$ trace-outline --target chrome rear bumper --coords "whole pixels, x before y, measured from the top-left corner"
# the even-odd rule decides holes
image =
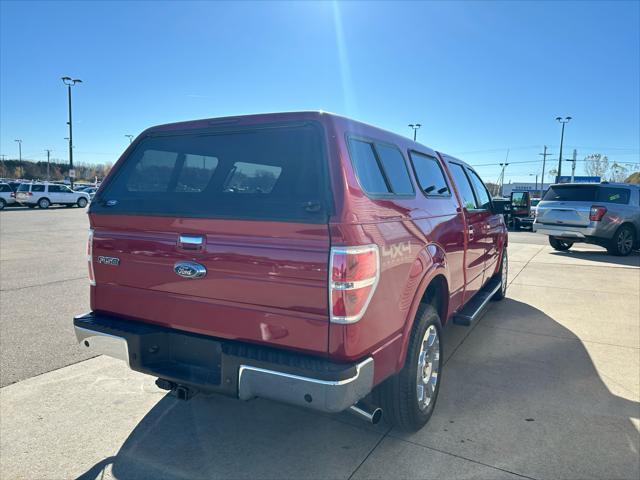
[[[338,381],[327,381],[309,377],[297,376],[270,370],[244,365],[239,368],[238,389],[238,397],[244,401],[258,396],[327,412],[339,412],[345,410],[367,395],[373,388],[374,363],[371,357],[356,365],[356,373],[353,377]]]
[[[542,224],[535,222],[533,224],[533,231],[539,233],[551,236],[571,239],[582,240],[594,235],[596,229],[591,227],[573,227],[565,225],[560,225]]]
[[[105,355],[125,361],[129,366],[129,353],[128,344],[125,338],[76,326],[75,327],[75,332],[78,342],[85,350],[98,355]]]
[[[243,400],[260,397],[326,412],[339,412],[347,409],[365,397],[373,389],[374,359],[369,357],[357,363],[343,364],[283,351],[270,358],[264,351],[274,349],[202,336],[156,326],[91,313],[74,319],[75,334],[80,345],[86,350],[98,355],[102,354],[124,361],[134,370],[168,380],[176,385],[185,385],[199,390],[215,392],[236,397]],[[274,357],[295,357],[289,363],[277,363]],[[187,355],[180,354],[180,345],[190,351]],[[262,355],[256,355],[256,349],[261,349]]]

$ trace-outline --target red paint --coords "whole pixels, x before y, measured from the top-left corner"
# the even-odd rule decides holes
[[[506,229],[501,217],[486,211],[468,211],[462,207],[456,190],[451,197],[427,198],[418,188],[411,167],[409,172],[416,190],[415,198],[370,198],[361,190],[349,157],[345,139],[348,133],[397,145],[409,163],[408,151],[413,150],[438,158],[453,186],[446,158],[424,146],[395,134],[338,116],[315,112],[302,112],[195,121],[155,127],[143,133],[209,127],[213,123],[248,125],[289,121],[316,121],[324,128],[331,187],[334,207],[328,225],[257,221],[90,214],[91,226],[94,230],[93,257],[97,286],[91,288],[92,309],[185,330],[220,337],[277,346],[329,357],[337,361],[351,361],[374,355],[376,384],[402,367],[412,323],[424,292],[435,277],[443,277],[447,291],[442,301],[446,313],[443,324],[496,271],[502,246],[506,244]],[[380,254],[379,282],[362,319],[349,325],[329,323],[329,254],[331,247],[364,245],[377,244]],[[207,277],[195,280],[182,279],[172,271],[175,261],[192,260],[207,267]],[[194,248],[179,243],[179,234],[203,235],[205,242]],[[116,267],[94,261],[100,255],[118,257],[121,263]],[[109,174],[114,176],[123,163],[122,158]],[[469,239],[468,226],[474,227],[473,239]]]

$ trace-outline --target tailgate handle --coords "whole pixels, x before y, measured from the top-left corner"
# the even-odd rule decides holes
[[[180,234],[178,244],[178,246],[184,249],[195,250],[201,249],[204,243],[204,238],[202,235],[198,235]]]

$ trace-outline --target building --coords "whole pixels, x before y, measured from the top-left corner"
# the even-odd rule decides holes
[[[542,186],[539,182],[536,186],[536,182],[515,182],[511,183],[505,183],[503,187],[503,197],[509,197],[512,192],[520,192],[527,191],[531,193],[531,196],[537,198],[540,194],[540,189],[545,190],[549,187],[550,183],[546,183]]]

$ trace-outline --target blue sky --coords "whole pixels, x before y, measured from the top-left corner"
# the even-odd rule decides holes
[[[53,158],[67,159],[66,92],[59,78],[65,74],[84,80],[74,91],[74,122],[75,160],[87,162],[114,162],[128,143],[125,134],[137,134],[150,125],[190,119],[272,111],[320,109],[346,115],[409,136],[408,123],[420,122],[419,140],[436,149],[457,155],[476,166],[487,182],[497,179],[500,163],[510,149],[506,181],[533,181],[529,174],[542,172],[539,153],[546,143],[557,160],[560,129],[554,117],[568,115],[574,118],[565,131],[565,157],[576,147],[579,159],[593,152],[607,154],[612,161],[640,163],[640,2],[373,2],[226,3],[218,2],[0,2],[0,153],[17,158],[16,138],[23,139],[23,158],[45,160],[45,148],[53,149]]]

